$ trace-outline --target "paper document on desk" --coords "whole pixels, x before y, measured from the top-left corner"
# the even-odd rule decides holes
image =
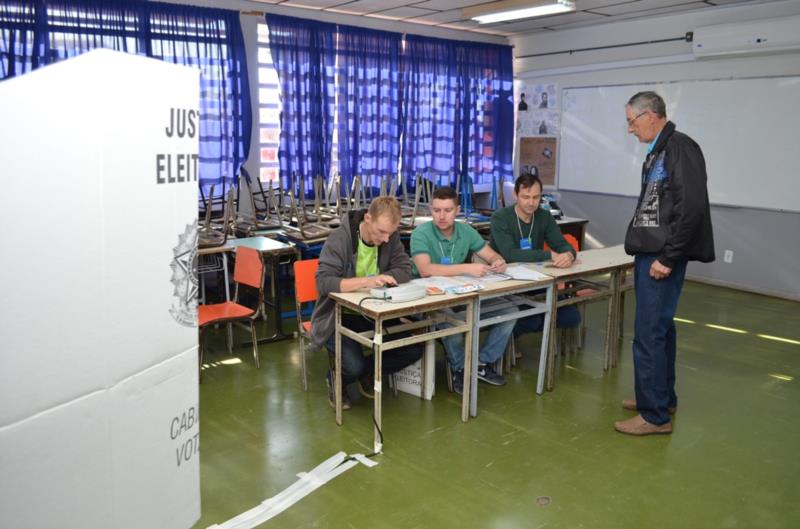
[[[463,286],[463,282],[457,281],[450,277],[438,276],[432,276],[430,277],[413,279],[410,283],[418,284],[427,287],[437,287],[443,290],[452,287],[459,286]]]
[[[514,279],[521,280],[531,280],[536,281],[549,279],[549,276],[543,274],[528,267],[523,264],[517,263],[513,264],[508,264],[505,273]]]
[[[457,293],[459,294],[471,291],[478,290],[483,288],[478,279],[470,276],[452,276],[448,277],[440,276],[430,276],[432,277],[414,279],[410,282],[427,287],[436,287],[450,294]]]
[[[499,273],[489,273],[481,277],[476,277],[465,275],[452,276],[452,278],[460,281],[464,283],[472,284],[487,285],[512,279],[510,275]]]

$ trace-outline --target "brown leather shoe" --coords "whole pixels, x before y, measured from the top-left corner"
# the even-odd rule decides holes
[[[615,430],[621,433],[632,435],[640,436],[656,434],[672,434],[672,424],[668,423],[657,425],[647,422],[640,414],[630,419],[623,421],[617,421],[614,425]]]
[[[638,411],[635,399],[624,399],[622,402],[622,407],[627,410],[634,411]],[[668,407],[668,413],[672,414],[676,414],[677,408],[675,407]]]

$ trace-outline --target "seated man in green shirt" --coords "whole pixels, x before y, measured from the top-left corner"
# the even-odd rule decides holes
[[[566,240],[551,213],[539,207],[542,193],[542,183],[537,176],[530,174],[522,174],[516,179],[514,190],[517,204],[496,210],[491,217],[491,246],[509,262],[539,262],[552,260],[554,267],[565,268],[571,267],[575,260],[575,251]],[[575,328],[580,322],[580,314],[574,305],[557,310],[557,328]],[[543,327],[543,314],[520,319],[514,330],[515,337],[532,332],[540,332]],[[544,250],[545,241],[552,250]]]
[[[367,211],[353,211],[342,217],[340,226],[329,235],[321,251],[316,279],[318,298],[311,319],[311,340],[318,347],[325,346],[332,356],[335,352],[335,325],[334,316],[335,302],[329,297],[330,293],[347,292],[409,282],[412,270],[411,261],[400,240],[398,229],[401,218],[401,210],[398,201],[392,197],[381,197],[374,200]],[[373,359],[365,355],[361,344],[346,336],[341,336],[342,381],[344,385],[358,381],[360,393],[372,398],[374,370]],[[419,360],[423,351],[423,344],[412,344],[392,350],[383,356],[383,374],[391,374]],[[357,332],[372,330],[375,324],[359,314],[343,311],[342,318],[343,325]],[[329,370],[326,377],[330,404],[334,407],[333,376]],[[350,409],[350,403],[343,391],[343,409]],[[401,332],[393,337],[403,337]]]
[[[433,220],[415,228],[411,237],[411,251],[415,274],[422,277],[466,275],[481,277],[491,272],[504,272],[506,267],[505,260],[487,244],[474,228],[465,223],[456,221],[460,208],[455,190],[451,187],[441,187],[434,192],[430,208]],[[490,326],[479,353],[478,379],[489,384],[500,386],[506,383],[504,377],[493,370],[492,365],[503,354],[517,320],[511,320]],[[451,368],[453,390],[459,394],[463,393],[464,335],[458,334],[442,338]],[[517,307],[492,310],[492,301],[484,304],[483,315],[498,315]],[[468,262],[473,252],[490,264]],[[441,329],[449,325],[442,324]]]

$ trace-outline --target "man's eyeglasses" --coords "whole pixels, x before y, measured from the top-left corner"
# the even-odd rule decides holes
[[[649,111],[645,110],[634,117],[630,119],[627,119],[627,121],[628,127],[632,127],[638,118],[642,116],[648,112]]]

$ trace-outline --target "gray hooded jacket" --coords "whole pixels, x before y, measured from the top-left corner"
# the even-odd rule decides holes
[[[320,255],[319,267],[316,274],[317,303],[312,314],[311,325],[311,339],[315,346],[322,347],[335,331],[335,303],[327,294],[341,292],[340,285],[342,279],[355,277],[357,250],[358,227],[364,217],[365,211],[355,211],[343,216],[339,227],[332,232],[325,242]],[[394,232],[386,243],[378,247],[378,266],[380,273],[392,276],[400,283],[410,282],[412,271],[411,261],[401,242],[399,232]]]

